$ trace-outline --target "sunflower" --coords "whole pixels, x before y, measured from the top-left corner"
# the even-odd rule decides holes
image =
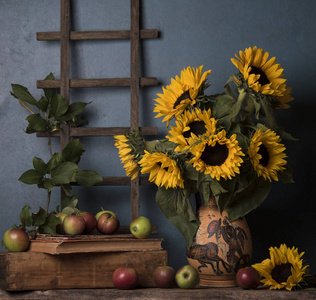
[[[250,142],[250,146],[248,148],[248,152],[252,165],[258,176],[263,176],[265,180],[268,179],[271,183],[271,178],[278,182],[277,172],[285,169],[284,164],[285,166],[287,162],[283,159],[287,156],[284,152],[285,148],[283,144],[280,144],[281,138],[274,132],[269,129],[264,132],[263,133],[264,127],[257,130],[253,136]]]
[[[184,187],[184,183],[182,178],[180,169],[177,164],[176,161],[171,158],[166,154],[157,152],[150,153],[145,150],[142,158],[139,162],[141,169],[141,174],[149,173],[149,181],[154,183],[158,186],[164,186],[166,189],[171,188]]]
[[[138,166],[136,162],[134,160],[134,156],[132,153],[131,155],[132,149],[130,146],[128,137],[124,135],[116,135],[115,137],[114,135],[115,141],[115,145],[119,150],[119,155],[121,159],[121,161],[124,165],[124,167],[127,176],[131,176],[132,179],[136,178],[138,174]]]
[[[291,91],[292,88],[288,87],[287,87],[283,95],[278,97],[279,105],[278,109],[279,108],[286,109],[290,107],[287,103],[295,99],[290,95]]]
[[[222,177],[226,180],[227,178],[231,179],[235,174],[240,172],[239,169],[240,166],[243,161],[241,156],[245,156],[242,151],[236,138],[236,134],[234,134],[229,138],[226,137],[226,131],[222,129],[222,131],[215,135],[214,133],[207,138],[201,137],[201,142],[191,147],[191,151],[194,156],[188,163],[193,164],[193,167],[198,171],[204,172],[204,174],[209,174],[212,178],[216,178],[216,180],[220,180],[220,177]]]
[[[286,89],[286,79],[282,78],[283,74],[283,69],[280,65],[276,63],[276,58],[274,57],[268,60],[269,56],[269,52],[266,52],[261,48],[258,49],[256,46],[252,48],[250,47],[245,49],[245,51],[239,51],[239,57],[236,53],[235,55],[237,59],[233,58],[231,60],[233,64],[237,67],[244,78],[247,82],[249,87],[256,92],[266,95],[281,96],[285,95]]]
[[[270,259],[266,259],[260,263],[251,266],[256,269],[262,277],[265,277],[260,281],[266,286],[270,286],[270,290],[273,289],[280,289],[285,288],[288,290],[290,290],[301,282],[303,281],[305,272],[308,267],[308,265],[303,266],[303,261],[301,258],[305,252],[299,254],[297,248],[292,247],[292,249],[288,248],[285,244],[281,244],[279,248],[275,247],[270,247],[269,251],[270,253]]]
[[[213,118],[211,118],[211,110],[206,110],[202,112],[201,109],[195,108],[195,110],[193,111],[186,110],[186,111],[175,119],[176,127],[171,127],[171,130],[169,132],[170,135],[166,136],[169,141],[173,142],[178,145],[174,150],[179,152],[187,150],[190,146],[197,138],[198,136],[207,133],[205,132],[215,133],[216,125],[216,120]]]
[[[181,77],[177,76],[171,79],[171,83],[165,89],[163,86],[163,94],[156,94],[160,97],[154,100],[158,103],[155,104],[154,112],[157,112],[156,118],[159,117],[164,117],[162,121],[163,122],[167,121],[167,128],[172,117],[176,116],[183,112],[187,107],[195,104],[198,96],[202,94],[204,85],[208,75],[210,74],[211,70],[206,71],[202,74],[203,65],[196,69],[189,67],[181,71]]]

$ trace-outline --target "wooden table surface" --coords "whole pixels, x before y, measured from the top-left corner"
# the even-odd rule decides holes
[[[316,299],[316,290],[287,291],[283,290],[271,291],[263,288],[259,288],[255,290],[244,290],[237,287],[232,288],[200,288],[188,290],[175,288],[173,289],[146,288],[131,290],[105,289],[78,289],[56,290],[33,291],[25,292],[7,292],[3,290],[0,290],[0,299],[21,299],[25,300],[32,299],[65,299],[69,300],[74,299],[78,300],[93,299],[97,298],[102,299],[145,299],[156,300],[183,299],[220,299],[259,300],[266,300],[271,299],[275,300],[280,299],[292,300],[297,299],[301,300]]]

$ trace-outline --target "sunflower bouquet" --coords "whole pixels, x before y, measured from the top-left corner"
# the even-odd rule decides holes
[[[142,135],[136,131],[113,137],[127,175],[133,179],[142,174],[149,174],[149,180],[157,185],[156,201],[162,212],[168,219],[185,236],[187,247],[191,245],[199,224],[195,211],[202,202],[201,197],[206,204],[211,196],[214,196],[219,210],[227,212],[230,221],[242,217],[260,205],[269,194],[272,181],[293,182],[290,168],[287,163],[283,139],[295,139],[279,126],[274,115],[277,110],[289,108],[288,102],[292,101],[291,90],[283,76],[283,70],[274,57],[269,59],[269,53],[256,47],[249,47],[231,60],[238,70],[237,74],[230,77],[220,94],[207,95],[205,91],[210,85],[208,80],[211,70],[203,72],[203,66],[196,68],[188,67],[182,70],[180,76],[171,79],[171,83],[162,89],[162,93],[158,93],[154,110],[166,125],[169,134],[163,140],[146,141]],[[196,196],[196,207],[192,199],[192,195]]]

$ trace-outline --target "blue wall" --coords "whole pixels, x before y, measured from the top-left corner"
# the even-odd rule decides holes
[[[247,0],[162,0],[156,1],[142,0],[142,28],[160,30],[160,39],[142,41],[142,55],[141,76],[158,77],[160,86],[144,88],[141,93],[140,126],[158,126],[159,139],[167,133],[160,119],[154,119],[153,107],[157,92],[186,66],[196,67],[203,64],[205,70],[211,69],[209,93],[222,92],[222,87],[230,75],[237,71],[229,59],[240,50],[257,45],[274,55],[284,69],[289,86],[293,87],[294,100],[290,110],[279,112],[278,121],[300,141],[286,143],[288,159],[293,169],[296,183],[285,185],[276,182],[267,200],[247,217],[252,232],[254,249],[253,261],[257,263],[268,256],[268,248],[285,243],[306,252],[305,256],[315,274],[316,268],[315,213],[316,209],[314,187],[316,166],[314,156],[315,108],[316,56],[315,21],[316,1],[312,0],[263,0],[259,1]],[[24,133],[26,112],[10,94],[10,83],[18,83],[28,87],[35,97],[39,98],[42,92],[36,89],[36,80],[42,79],[51,72],[59,79],[59,42],[36,41],[36,31],[59,31],[59,1],[55,0],[0,0],[0,204],[0,237],[15,223],[19,223],[19,213],[24,205],[29,204],[34,212],[45,206],[46,194],[34,186],[24,185],[18,181],[19,176],[32,166],[32,158],[36,156],[48,159],[47,140]],[[97,41],[77,42],[71,45],[71,78],[129,77],[129,41]],[[90,126],[129,126],[129,88],[97,88],[71,91],[71,100],[76,101],[92,101],[84,115],[90,122]],[[104,30],[129,29],[130,0],[95,0],[89,1],[75,0],[72,6],[72,30]],[[169,251],[169,264],[176,268],[186,263],[184,238],[161,214],[155,202],[155,186],[141,188],[141,214],[148,216],[154,224],[159,226],[159,235],[165,238],[163,247]],[[74,193],[79,196],[81,208],[96,213],[102,207],[116,211],[124,226],[130,223],[129,187],[95,187],[91,188],[74,188]],[[86,150],[79,167],[92,169],[105,176],[123,176],[124,172],[111,137],[81,139]],[[52,210],[59,202],[59,191],[53,194]],[[59,151],[58,139],[53,144],[54,151]]]

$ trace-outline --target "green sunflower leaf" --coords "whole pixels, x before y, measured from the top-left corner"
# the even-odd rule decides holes
[[[68,110],[67,114],[68,113],[70,113],[74,115],[75,116],[79,115],[84,110],[87,105],[91,103],[90,101],[90,103],[80,102],[75,102],[71,104],[70,103]]]
[[[162,187],[159,187],[156,196],[156,201],[158,205],[162,212],[165,216],[180,232],[184,237],[186,241],[187,249],[193,244],[193,239],[200,224],[198,219],[196,216],[190,203],[188,195],[186,195],[184,191],[180,189],[166,189]]]
[[[243,189],[241,193],[235,193],[231,198],[228,204],[226,205],[225,210],[227,211],[229,220],[232,221],[244,216],[257,207],[265,200],[269,193],[271,188],[271,181],[265,180],[260,177],[254,176],[252,181],[247,188]]]
[[[50,159],[47,164],[48,173],[50,174],[52,170],[53,169],[58,165],[61,163],[62,159],[62,157],[60,153],[58,152],[56,153],[54,153]]]
[[[38,103],[38,105],[39,109],[43,112],[46,112],[49,103],[46,97],[41,97]]]

